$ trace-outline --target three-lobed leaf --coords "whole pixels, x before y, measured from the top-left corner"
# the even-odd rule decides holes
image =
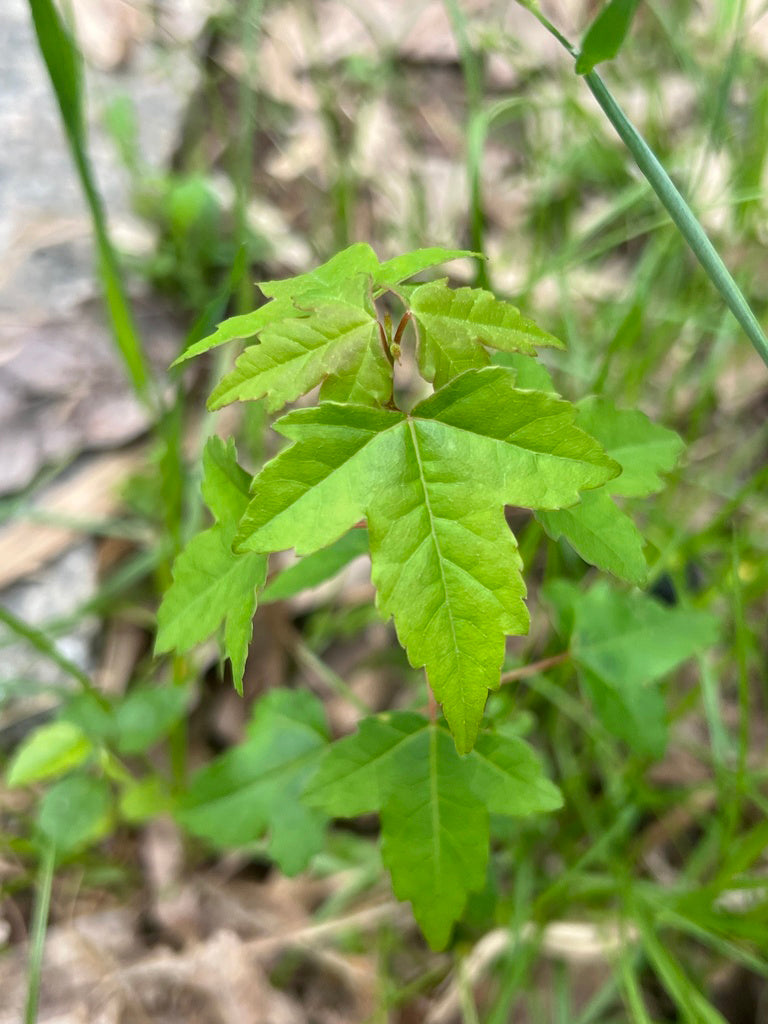
[[[350,304],[329,303],[321,306],[306,318],[287,320],[264,330],[259,344],[251,346],[240,356],[234,368],[215,388],[209,400],[209,408],[216,409],[236,400],[266,398],[268,409],[274,411],[304,394],[327,378],[339,377],[347,382],[340,394],[338,386],[334,397],[360,402],[382,403],[391,395],[391,367],[380,341],[377,320],[370,311]]]
[[[576,503],[581,489],[599,486],[619,471],[594,440],[573,425],[574,408],[554,395],[515,389],[513,372],[498,366],[466,372],[406,415],[398,411],[327,403],[287,414],[275,428],[295,443],[266,466],[253,482],[251,503],[243,518],[237,543],[239,550],[266,552],[292,548],[306,555],[331,543],[361,519],[368,519],[373,579],[381,612],[392,616],[413,667],[425,667],[436,698],[441,702],[460,752],[470,750],[482,715],[488,689],[498,686],[505,636],[528,631],[520,557],[504,517],[504,504],[535,508],[556,508]]]
[[[559,791],[544,775],[534,752],[520,738],[481,736],[469,757],[461,758],[444,729],[413,713],[399,712],[363,719],[357,733],[334,744],[323,756],[318,771],[308,782],[303,798],[331,815],[350,816],[377,810],[381,812],[382,854],[398,898],[411,901],[415,915],[431,945],[439,949],[446,945],[454,922],[461,917],[469,893],[480,890],[485,882],[489,840],[489,813],[519,817],[553,810],[562,805]]]

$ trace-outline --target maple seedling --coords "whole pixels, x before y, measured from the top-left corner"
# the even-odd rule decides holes
[[[553,540],[564,536],[585,561],[638,585],[646,573],[642,535],[614,499],[656,492],[682,450],[678,437],[636,412],[621,412],[605,399],[587,399],[576,406],[557,395],[547,371],[535,358],[539,347],[563,345],[509,303],[480,288],[452,288],[444,281],[408,285],[414,275],[470,252],[424,248],[381,263],[369,245],[356,243],[310,273],[260,285],[269,302],[252,313],[227,319],[212,336],[189,347],[179,362],[231,340],[254,338],[210,395],[211,410],[235,401],[262,400],[273,413],[319,386],[318,403],[288,411],[272,425],[290,443],[251,479],[237,463],[234,443],[211,438],[203,455],[203,496],[216,521],[178,556],[171,585],[159,610],[158,651],[186,651],[220,629],[240,689],[257,595],[266,582],[268,555],[291,548],[303,559],[292,569],[294,584],[315,585],[368,547],[379,612],[393,623],[413,667],[423,668],[446,722],[401,712],[364,719],[357,734],[329,746],[321,709],[306,695],[288,693],[261,703],[252,740],[227,756],[252,782],[232,794],[228,770],[203,774],[178,813],[190,829],[213,838],[238,829],[232,814],[237,806],[252,824],[247,836],[269,831],[274,855],[286,870],[299,870],[313,850],[304,843],[284,853],[292,813],[316,834],[319,814],[346,816],[380,810],[383,854],[398,896],[409,901],[431,944],[444,947],[470,893],[485,884],[489,814],[525,815],[555,809],[561,797],[523,740],[481,729],[488,692],[499,686],[507,636],[526,634],[529,624],[521,556],[504,514],[507,504],[530,509]],[[396,403],[393,377],[408,323],[415,325],[417,371],[434,392],[407,411]],[[304,812],[279,804],[260,780],[290,764],[290,779]],[[378,319],[375,301],[390,291],[405,309],[394,332],[390,318]],[[271,728],[282,730],[283,744],[264,740]]]

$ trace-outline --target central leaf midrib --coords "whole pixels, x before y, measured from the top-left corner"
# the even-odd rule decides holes
[[[419,472],[419,477],[424,497],[424,503],[428,517],[431,538],[437,555],[443,589],[445,596],[445,602],[448,612],[453,648],[456,660],[460,660],[460,652],[457,640],[453,611],[449,597],[448,584],[445,575],[441,547],[436,533],[434,519],[416,433],[413,420],[409,418],[407,423],[410,433]],[[460,691],[463,705],[463,687],[459,687]]]

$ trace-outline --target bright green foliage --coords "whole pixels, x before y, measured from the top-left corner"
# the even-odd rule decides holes
[[[323,758],[318,773],[311,779],[304,798],[336,816],[351,816],[376,809],[381,812],[382,854],[398,898],[411,901],[415,915],[432,947],[445,948],[453,924],[462,914],[469,892],[481,890],[485,882],[489,837],[488,813],[518,817],[553,810],[562,805],[558,790],[545,777],[533,752],[521,739],[482,735],[469,758],[459,758],[446,730],[412,713],[391,713],[363,720],[357,733],[335,744]]]
[[[301,559],[294,565],[286,569],[266,586],[260,597],[261,604],[287,599],[311,587],[315,587],[333,577],[355,558],[368,553],[369,549],[368,532],[363,529],[355,529],[344,535],[333,544]]]
[[[210,438],[204,454],[203,493],[217,520],[214,526],[196,535],[176,559],[173,570],[173,584],[166,593],[158,612],[158,632],[155,650],[160,653],[174,649],[182,653],[210,637],[224,623],[224,648],[231,661],[235,685],[241,689],[246,655],[252,632],[252,619],[256,606],[256,593],[266,579],[267,559],[260,555],[234,553],[232,547],[237,530],[237,520],[247,506],[247,475],[237,466],[233,442],[225,444],[218,438]]]
[[[451,289],[443,282],[419,286],[410,293],[410,307],[421,328],[419,351],[419,367],[421,374],[438,388],[465,370],[488,365],[489,357],[483,345],[506,351],[518,351],[530,355],[535,354],[537,346],[563,347],[561,342],[541,329],[532,321],[522,316],[518,309],[509,303],[498,300],[490,292],[477,288]]]
[[[505,352],[495,351],[492,356],[492,362],[496,365],[503,366],[514,370],[517,387],[528,390],[534,390],[557,394],[557,390],[554,385],[551,375],[545,366],[538,360],[517,352]]]
[[[109,785],[105,780],[78,774],[63,779],[56,783],[43,797],[38,811],[37,826],[41,834],[48,840],[54,842],[58,851],[67,854],[96,841],[109,833],[112,826],[112,803]]]
[[[463,250],[450,250],[437,247],[430,247],[409,252],[393,258],[381,264],[374,273],[374,279],[376,290],[391,288],[416,274],[439,265],[456,259],[477,257],[479,254]]]
[[[585,35],[575,67],[577,74],[586,74],[592,71],[597,64],[615,57],[619,51],[629,31],[639,0],[609,0],[589,27]]]
[[[159,814],[167,813],[172,810],[171,802],[160,778],[154,774],[138,781],[132,781],[123,787],[119,800],[118,809],[121,819],[131,824],[140,824]]]
[[[619,411],[607,399],[589,398],[578,404],[578,424],[601,442],[609,455],[621,465],[622,472],[599,491],[583,495],[580,503],[568,509],[538,513],[537,517],[548,534],[555,540],[564,535],[576,551],[586,561],[619,577],[640,585],[645,582],[647,571],[642,537],[631,519],[616,505],[611,496],[637,497],[654,493],[664,486],[659,474],[673,469],[682,451],[683,443],[676,433],[652,423],[641,411]]]
[[[594,440],[573,425],[573,407],[552,395],[514,389],[514,372],[498,367],[468,371],[412,410],[411,414],[329,403],[287,414],[275,428],[295,442],[255,477],[252,501],[241,523],[237,549],[267,552],[292,547],[304,555],[331,543],[363,517],[368,519],[374,580],[382,613],[394,616],[399,636],[414,667],[425,666],[435,697],[440,701],[461,753],[470,750],[481,719],[488,689],[498,685],[505,634],[527,632],[528,622],[519,555],[503,514],[504,503],[533,508],[556,508],[575,503],[580,489],[599,486],[619,471]]]
[[[600,581],[575,603],[572,655],[580,671],[580,678],[602,722],[611,733],[622,739],[637,753],[657,757],[663,753],[666,742],[666,709],[657,682],[687,659],[711,646],[718,638],[717,622],[711,615],[698,611],[665,606],[638,592],[624,594]]]
[[[271,324],[290,318],[308,315],[308,311],[300,308],[289,299],[283,299],[270,302],[250,313],[235,316],[223,322],[213,334],[199,340],[188,347],[171,365],[176,366],[196,356],[228,342],[252,337]]]
[[[208,439],[203,454],[203,476],[201,486],[203,499],[217,522],[227,525],[237,522],[242,515],[244,502],[247,504],[250,482],[250,477],[239,465],[236,460],[236,451],[232,438],[225,442],[217,436],[213,436]]]
[[[9,786],[27,785],[60,775],[83,763],[90,755],[93,749],[91,742],[78,726],[68,721],[59,721],[37,728],[17,750],[7,772],[7,782]]]
[[[355,243],[313,271],[283,280],[262,282],[260,288],[272,301],[250,313],[233,317],[222,323],[214,334],[191,345],[176,361],[175,365],[229,341],[251,337],[285,320],[308,316],[313,312],[338,302],[357,304],[361,310],[369,309],[370,295],[377,295],[418,273],[442,263],[476,254],[462,250],[449,250],[436,247],[417,250],[380,263],[371,247],[365,243]],[[290,349],[290,342],[273,341],[273,346],[280,348],[283,355]],[[316,352],[314,362],[320,362]],[[356,301],[352,289],[357,291]]]
[[[205,450],[203,495],[216,524],[192,540],[174,565],[174,581],[159,612],[158,650],[187,650],[225,624],[225,646],[240,681],[256,598],[270,553],[293,549],[300,560],[267,585],[261,600],[279,600],[327,580],[357,555],[369,552],[378,609],[392,619],[412,666],[423,667],[448,724],[400,711],[363,720],[357,733],[330,746],[320,704],[306,693],[275,691],[259,702],[246,742],[219,757],[195,776],[173,811],[188,830],[225,848],[267,839],[270,855],[289,874],[303,868],[322,843],[327,817],[380,812],[383,857],[398,897],[409,901],[431,945],[443,949],[469,898],[487,885],[490,816],[518,817],[556,809],[561,799],[528,746],[509,730],[479,731],[489,690],[499,686],[507,636],[526,633],[529,624],[520,554],[504,513],[507,505],[533,510],[551,537],[565,536],[582,557],[635,583],[646,578],[642,536],[613,499],[633,499],[655,492],[680,455],[681,441],[637,412],[620,412],[600,398],[573,405],[557,394],[547,369],[534,358],[539,346],[563,347],[514,307],[479,288],[450,289],[446,281],[403,285],[407,278],[469,252],[426,248],[381,263],[369,245],[358,242],[307,274],[261,285],[268,303],[254,313],[224,322],[213,336],[190,347],[183,359],[233,338],[256,337],[211,395],[211,409],[236,400],[261,400],[273,412],[319,386],[319,403],[290,411],[273,425],[290,443],[251,480],[236,463],[234,448],[212,438]],[[665,743],[666,713],[658,679],[711,640],[712,622],[704,615],[661,608],[641,595],[621,595],[598,586],[583,597],[576,587],[559,588],[559,626],[583,685],[604,725],[642,754],[658,755]],[[435,392],[406,412],[393,385],[410,315],[416,323],[418,370]],[[125,815],[137,820],[167,799],[165,793],[121,781]],[[142,746],[148,736],[138,712],[129,742]],[[173,709],[158,709],[165,728]]]
[[[380,265],[374,250],[366,243],[356,243],[331,257],[327,262],[308,272],[290,278],[260,283],[260,290],[269,298],[278,299],[291,299],[308,294],[325,295],[329,300],[338,297],[347,288],[349,281],[359,275],[367,275],[374,277]]]
[[[341,391],[339,385],[333,385],[332,397],[357,402],[384,402],[391,395],[391,374],[390,365],[380,341],[377,322],[371,311],[351,305],[335,303],[323,305],[305,318],[287,320],[264,330],[259,344],[248,347],[238,360],[234,370],[223,379],[211,396],[209,406],[214,410],[233,401],[266,397],[268,408],[273,411],[306,393],[328,376],[336,376],[347,382]]]
[[[277,690],[271,692],[256,705],[245,743],[232,749],[210,763],[195,776],[177,806],[176,817],[189,831],[223,848],[246,845],[269,833],[268,853],[287,874],[294,874],[305,867],[309,859],[321,847],[326,818],[323,814],[301,803],[298,797],[328,740],[322,704],[308,692]]]

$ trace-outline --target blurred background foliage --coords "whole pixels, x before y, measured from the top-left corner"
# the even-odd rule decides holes
[[[174,982],[186,992],[207,970],[213,988],[238,994],[237,980],[222,967],[216,928],[231,929],[225,961],[248,964],[258,990],[238,997],[318,1021],[721,1022],[760,1024],[768,1019],[766,616],[768,609],[767,372],[574,70],[572,61],[524,7],[498,1],[220,0],[174,13],[162,3],[92,3],[72,3],[79,50],[51,35],[48,66],[64,92],[65,121],[81,175],[67,196],[94,187],[85,222],[95,226],[101,270],[88,289],[59,274],[81,236],[51,233],[19,259],[31,283],[30,259],[47,260],[33,310],[15,304],[0,388],[26,396],[3,431],[31,468],[8,480],[2,503],[4,673],[0,679],[0,752],[10,765],[0,788],[0,892],[4,923],[0,990],[28,1001],[36,999],[35,959],[48,927],[63,943],[76,916],[110,913],[133,944],[95,967],[80,962],[68,982],[51,966],[42,1009],[66,1013],[119,963],[140,980],[159,943],[176,949]],[[181,374],[165,369],[184,346],[259,302],[258,280],[297,273],[355,240],[369,241],[383,258],[418,245],[468,246],[488,260],[451,265],[454,283],[481,283],[516,303],[568,346],[544,357],[558,389],[573,400],[592,392],[648,413],[687,440],[687,455],[662,494],[638,507],[651,569],[647,596],[671,611],[706,610],[719,622],[719,639],[658,684],[629,696],[625,711],[637,729],[618,728],[564,652],[577,625],[607,602],[627,638],[614,669],[618,678],[645,654],[632,639],[633,602],[618,583],[605,594],[570,547],[548,541],[534,519],[517,522],[533,620],[531,636],[510,642],[507,670],[519,678],[490,699],[489,715],[536,743],[565,796],[565,810],[540,821],[494,821],[492,864],[485,893],[473,899],[449,954],[429,955],[392,899],[375,850],[375,819],[332,830],[306,876],[286,881],[272,867],[262,838],[222,854],[183,833],[170,815],[199,767],[242,740],[253,702],[275,685],[308,686],[323,698],[332,733],[350,731],[362,707],[381,709],[423,701],[422,685],[373,607],[364,556],[322,587],[266,603],[257,613],[243,703],[222,682],[215,642],[183,658],[153,660],[154,613],[176,551],[205,521],[199,494],[199,457],[206,435],[233,433],[249,470],[277,448],[261,404],[211,416],[203,399],[233,355],[220,349]],[[758,0],[644,0],[618,58],[602,69],[606,81],[690,202],[760,320],[766,323],[768,214],[768,14]],[[568,38],[579,40],[600,6],[587,0],[553,0],[543,9]],[[174,101],[147,151],[147,128],[167,100],[141,91],[158,76]],[[15,2],[1,18],[31,46],[29,10]],[[70,175],[68,158],[52,169],[45,154],[25,175]],[[83,381],[85,411],[107,395],[100,419],[72,409]],[[236,1020],[210,999],[199,1020]],[[81,56],[85,70],[82,108],[72,87]],[[110,301],[107,321],[90,302],[104,288]],[[73,417],[84,417],[73,437],[52,445]],[[55,305],[59,279],[78,304]],[[32,973],[19,944],[32,932]],[[148,1019],[177,1020],[146,1002]],[[54,560],[65,576],[39,575]]]

